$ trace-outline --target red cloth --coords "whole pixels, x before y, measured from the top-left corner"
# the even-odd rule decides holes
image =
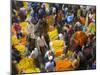
[[[17,31],[21,30],[21,26],[19,24],[15,23],[14,27],[16,31]]]

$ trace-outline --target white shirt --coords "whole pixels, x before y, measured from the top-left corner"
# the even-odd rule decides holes
[[[30,59],[32,56],[33,54],[35,59],[36,57],[37,59],[38,53],[39,55],[38,49],[34,49],[36,50],[33,50],[29,57]]]
[[[41,37],[43,38],[38,37],[37,39],[37,43],[40,47],[44,47],[45,45],[45,40],[43,36]]]
[[[56,8],[54,6],[52,9],[53,14],[54,13],[56,13]]]

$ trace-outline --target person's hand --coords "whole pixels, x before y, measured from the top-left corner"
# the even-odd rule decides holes
[[[16,64],[17,62],[18,61],[14,60],[13,63]]]

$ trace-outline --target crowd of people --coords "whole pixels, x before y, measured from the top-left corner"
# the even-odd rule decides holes
[[[27,73],[46,72],[64,71],[69,70],[81,70],[96,69],[96,6],[82,5],[65,4],[49,3],[32,2],[16,1],[12,1],[12,5],[11,16],[12,20],[11,31],[11,37],[12,43],[11,48],[12,72],[13,74],[18,73]],[[24,64],[20,65],[23,59]],[[27,65],[29,67],[25,68],[23,68]],[[66,63],[63,67],[63,62]],[[58,66],[61,66],[62,64],[62,69]],[[66,66],[67,66],[67,68],[63,68]],[[68,64],[67,63],[67,62],[71,62]],[[31,69],[30,71],[30,67],[32,67]],[[68,66],[70,64],[69,68]],[[28,64],[25,63],[30,63]]]

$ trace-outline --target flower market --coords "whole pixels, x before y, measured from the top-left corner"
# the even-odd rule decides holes
[[[11,10],[11,65],[12,73],[15,74],[20,74],[35,73],[54,72],[66,71],[85,70],[96,69],[96,8],[95,6],[87,5],[80,5],[68,4],[50,3],[42,2],[38,2],[18,1],[14,0],[12,1]]]

